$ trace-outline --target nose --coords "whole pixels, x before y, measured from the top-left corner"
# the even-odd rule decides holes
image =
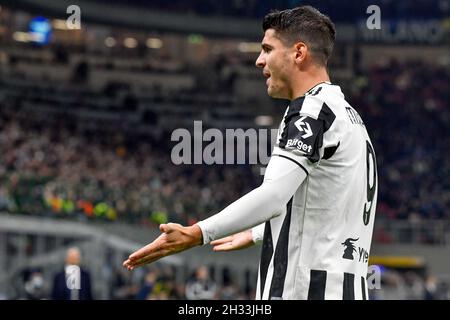
[[[265,64],[266,64],[265,60],[264,53],[262,50],[261,52],[257,59],[255,63],[255,66],[259,68],[264,68]]]

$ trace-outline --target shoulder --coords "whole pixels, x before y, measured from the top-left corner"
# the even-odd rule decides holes
[[[60,283],[65,281],[65,272],[61,271],[63,272],[57,272],[55,275],[54,273],[53,280],[55,284],[57,283]]]
[[[340,100],[344,101],[344,98],[339,86],[332,85],[329,83],[323,83],[317,85],[305,93],[300,113],[306,115],[315,119],[318,119],[321,114],[325,112],[331,113],[329,112],[335,113],[336,102],[339,102]]]
[[[66,276],[65,275],[65,271],[57,271],[59,272],[55,273],[54,277],[57,278]]]
[[[80,268],[81,274],[84,276],[90,277],[88,276],[90,276],[90,272],[87,270],[83,268]]]
[[[346,100],[340,86],[326,82],[318,85],[307,92],[305,96],[302,108],[300,113],[316,119],[323,120],[328,128],[334,123],[342,123],[348,121],[347,110],[350,106]]]

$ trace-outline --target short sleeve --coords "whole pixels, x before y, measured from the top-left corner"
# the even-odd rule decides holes
[[[275,156],[280,156],[288,158],[303,167],[308,173],[313,168],[318,165],[322,158],[327,159],[335,152],[339,145],[339,137],[335,122],[336,116],[328,105],[321,100],[313,96],[306,96],[302,102],[300,108],[293,108],[286,113],[281,125],[277,141],[273,154]]]

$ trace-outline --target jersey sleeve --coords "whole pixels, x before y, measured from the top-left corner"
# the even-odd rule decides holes
[[[255,243],[262,239],[263,233],[264,222],[280,215],[286,204],[301,184],[306,179],[306,174],[296,165],[290,161],[279,157],[275,157],[270,159],[262,185],[245,195],[228,206],[220,212],[208,218],[197,223],[202,231],[203,239],[203,243],[206,244],[212,241],[259,225],[260,226],[253,230],[252,238]]]
[[[289,110],[286,114],[280,126],[277,142],[274,148],[273,155],[286,158],[294,162],[302,168],[307,174],[315,167],[319,164],[321,160],[330,158],[338,148],[340,143],[340,139],[339,130],[334,112],[329,108],[327,104],[320,99],[314,96],[306,96],[304,101],[300,110]]]
[[[252,237],[253,241],[255,244],[259,244],[263,239],[265,227],[265,223],[263,223],[261,224],[256,226],[251,229],[252,233]]]

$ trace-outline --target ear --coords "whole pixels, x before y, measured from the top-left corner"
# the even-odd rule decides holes
[[[307,45],[303,42],[299,42],[295,44],[295,62],[298,64],[300,64],[304,62],[308,53],[308,49]]]

